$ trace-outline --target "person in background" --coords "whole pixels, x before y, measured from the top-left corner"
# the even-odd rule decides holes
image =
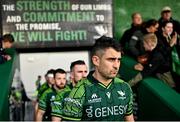
[[[41,79],[42,79],[40,75],[39,74],[36,81],[35,82],[37,92],[38,90],[39,92],[39,90],[41,86]]]
[[[174,81],[170,72],[170,66],[168,62],[167,63],[167,59],[162,53],[159,49],[157,45],[158,42],[157,39],[156,35],[151,33],[144,36],[143,43],[142,45],[144,49],[144,51],[148,53],[148,57],[147,61],[142,63],[142,62],[139,63],[134,66],[135,70],[141,71],[136,75],[136,76],[129,81],[127,82],[131,85],[129,86],[133,86],[135,85],[144,78],[149,77],[147,76],[152,76],[157,77],[163,81],[171,87],[174,88],[175,86],[175,85]]]
[[[176,84],[176,89],[179,93],[180,91],[180,82],[179,84],[180,75],[178,75],[178,73],[173,71],[174,66],[172,65],[174,62],[172,55],[174,50],[175,49],[176,49],[176,53],[180,58],[180,37],[176,31],[174,29],[173,22],[171,21],[164,21],[161,26],[161,31],[159,31],[158,38],[158,46],[160,50],[164,56],[165,58],[166,56],[167,61],[166,63],[170,65],[172,71],[171,72],[174,80]],[[177,65],[174,67],[178,69],[178,65]],[[177,64],[180,63],[180,62],[177,62]]]
[[[131,28],[127,29],[122,36],[121,40],[120,38],[120,43],[122,47],[124,52],[127,53],[128,53],[127,50],[128,47],[127,47],[132,35],[134,34],[134,32],[141,29],[141,27],[143,20],[142,22],[142,17],[140,13],[136,12],[134,13],[133,13],[131,17],[132,21]]]
[[[72,89],[78,82],[78,81],[82,79],[82,78],[86,78],[87,76],[87,71],[88,73],[87,68],[87,67],[84,61],[82,60],[77,60],[73,62],[72,62],[70,66],[70,77],[71,85],[70,85]]]
[[[50,69],[50,71],[49,69],[45,75],[45,79],[46,79],[45,83],[42,84],[38,91],[37,99],[35,103],[34,102],[35,106],[35,115],[36,117],[36,112],[37,114],[39,100],[42,95],[47,89],[51,88],[54,83],[54,72],[55,70],[54,69]]]
[[[39,89],[38,94],[38,96],[36,97],[40,98],[44,91],[47,90],[47,89],[52,87],[54,83],[54,72],[55,70],[54,69],[50,69],[50,71],[49,69],[45,75],[45,79],[46,79],[45,83],[43,83]]]
[[[25,111],[26,107],[25,109],[26,102],[30,102],[31,100],[27,95],[23,82],[21,81],[20,85],[20,89],[19,87],[22,97],[22,119],[24,122],[25,116]]]
[[[17,121],[24,121],[25,119],[25,113],[26,109],[25,111],[26,107],[25,109],[25,103],[31,101],[31,99],[27,96],[26,91],[24,85],[22,81],[18,81],[15,87],[14,85],[11,89],[10,94],[10,110],[12,111],[12,115],[11,113],[9,114],[13,116],[12,117],[12,120]]]
[[[86,79],[80,80],[72,90],[67,98],[64,99],[63,118],[69,120],[73,120],[80,121],[78,120],[87,121],[134,121],[132,107],[133,104],[132,99],[132,91],[129,85],[125,82],[117,77],[118,71],[120,66],[121,52],[121,47],[117,40],[115,40],[112,38],[103,36],[96,40],[95,46],[93,46],[91,58],[94,65],[95,70],[90,72]]]
[[[5,52],[5,49],[11,48],[14,42],[14,37],[10,34],[7,34],[3,35],[3,36],[0,41],[0,64],[1,64],[11,59],[11,56],[9,55]]]
[[[139,53],[139,48],[140,48],[142,47],[138,47],[141,42],[142,44],[143,40],[143,36],[146,34],[151,33],[155,33],[158,29],[159,25],[157,20],[153,19],[149,19],[151,20],[146,21],[142,26],[141,30],[135,31],[131,38],[129,42],[129,46],[128,49],[129,53],[128,54],[136,60],[137,60],[138,55],[139,56],[140,56],[144,55],[140,52]]]
[[[57,69],[55,70],[53,75],[54,75],[55,84],[51,87],[50,87],[44,92],[43,93],[39,100],[39,102],[38,109],[36,117],[36,121],[40,121],[45,120],[45,121],[49,121],[53,120],[51,118],[51,114],[52,110],[51,106],[53,103],[55,104],[57,102],[61,102],[59,103],[63,102],[61,101],[64,95],[67,91],[70,91],[70,88],[68,87],[66,87],[66,72],[62,69]],[[55,101],[56,97],[58,97],[60,101],[58,101],[54,102],[54,99]],[[60,107],[62,107],[61,105]]]
[[[177,44],[178,38],[177,39],[178,35],[176,31],[175,32],[173,28],[174,28],[172,21],[164,21],[161,26],[161,31],[159,31],[157,36],[158,38],[158,48],[160,48],[160,50],[170,61],[171,57],[171,53],[172,47],[173,47]]]
[[[10,111],[11,113],[10,114],[12,121],[19,121],[23,120],[22,117],[22,95],[20,90],[15,87],[12,87],[10,93]]]
[[[159,20],[158,19],[159,25],[159,31],[162,31],[162,25],[164,21],[172,21],[174,29],[174,31],[176,31],[180,36],[180,22],[172,18],[172,11],[170,7],[168,6],[164,6],[161,11],[161,16]]]

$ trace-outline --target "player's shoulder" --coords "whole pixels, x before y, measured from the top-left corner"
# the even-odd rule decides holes
[[[116,84],[120,84],[125,86],[130,87],[130,85],[128,83],[121,79],[117,77],[114,78],[114,83]]]
[[[47,82],[43,83],[39,90],[41,92],[42,92],[47,89],[49,88]]]
[[[62,91],[58,92],[56,96],[57,96],[57,99],[60,99],[58,98],[62,99],[65,95],[66,96],[71,92],[71,88],[68,87],[70,86],[66,86]]]
[[[85,91],[85,87],[92,84],[87,78],[83,78],[85,79],[81,79],[80,82],[79,80],[75,87],[71,90],[70,95],[71,96],[82,97],[84,95]]]
[[[48,93],[53,92],[53,89],[50,87],[46,89],[45,92]]]
[[[114,79],[114,83],[121,84],[126,84],[126,82],[122,79],[118,77],[115,77]]]
[[[91,81],[86,78],[84,78],[79,81],[78,82],[75,87],[76,88],[84,87],[85,86],[93,84],[90,82]]]
[[[41,86],[40,88],[47,87],[47,82],[44,82]]]
[[[63,90],[64,92],[71,91],[73,87],[71,85],[67,84]]]
[[[50,94],[54,92],[53,91],[52,88],[49,88],[45,90],[42,94],[42,96],[45,96]]]

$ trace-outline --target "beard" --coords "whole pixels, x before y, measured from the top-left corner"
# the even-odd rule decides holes
[[[60,84],[55,86],[59,89],[63,89],[65,86],[65,84]]]

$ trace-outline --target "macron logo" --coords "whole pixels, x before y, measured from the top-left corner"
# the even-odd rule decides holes
[[[87,101],[90,103],[94,103],[101,102],[101,98],[98,98],[97,94],[95,93],[93,93],[91,97],[92,98]]]
[[[91,97],[93,99],[97,98],[97,96],[94,92]]]

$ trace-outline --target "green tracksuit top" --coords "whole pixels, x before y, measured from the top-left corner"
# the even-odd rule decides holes
[[[114,78],[111,83],[107,86],[105,86],[94,78],[92,75],[93,71],[88,75],[87,79],[83,79],[80,81],[78,83],[72,90],[67,98],[64,99],[63,118],[67,120],[77,120],[90,121],[90,120],[97,121],[123,121],[125,115],[129,115],[133,113],[133,104],[132,99],[133,101],[132,91],[130,87],[127,83],[122,80],[118,78]]]

